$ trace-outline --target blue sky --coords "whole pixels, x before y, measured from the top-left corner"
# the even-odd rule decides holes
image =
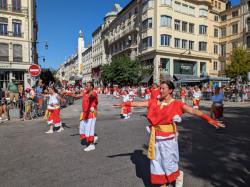
[[[85,45],[91,42],[91,35],[94,30],[102,23],[105,14],[112,9],[114,3],[119,3],[123,8],[131,0],[72,0],[68,1],[60,0],[37,0],[37,17],[39,26],[38,39],[38,50],[39,56],[45,56],[47,62],[43,63],[41,58],[39,58],[39,62],[42,67],[51,68],[57,69],[61,63],[62,64],[67,57],[74,53],[77,47],[77,39],[79,30],[83,31],[85,41]],[[46,51],[44,48],[44,41],[48,41],[49,48]],[[239,0],[233,0],[233,4],[239,3]]]

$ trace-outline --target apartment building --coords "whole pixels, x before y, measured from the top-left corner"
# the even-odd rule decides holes
[[[17,82],[23,81],[25,84],[30,77],[28,73],[28,69],[31,63],[37,63],[37,51],[36,46],[37,42],[37,31],[38,27],[36,19],[36,0],[0,0],[0,86],[5,89],[10,79],[15,78]]]
[[[103,27],[103,25],[100,25],[92,34],[92,63],[91,68],[92,66],[91,74],[92,72],[92,78],[95,84],[99,84],[100,83],[101,69],[100,70],[101,65],[106,64],[106,58],[104,50],[104,43],[101,37],[102,37],[101,34]]]
[[[82,54],[82,72],[81,74],[83,77],[82,81],[86,83],[87,82],[92,81],[92,67],[94,63],[93,62],[93,57],[92,52],[93,54],[92,46],[89,46]]]
[[[208,75],[215,76],[219,75],[219,69],[213,68],[214,64],[218,63],[218,59],[219,55],[214,53],[214,45],[220,43],[219,38],[214,37],[214,28],[220,28],[220,23],[215,20],[214,15],[219,17],[220,13],[226,9],[226,2],[222,0],[215,1],[216,5],[212,6],[212,1],[199,1],[169,0],[132,0],[129,4],[118,13],[116,17],[108,26],[103,29],[103,35],[105,51],[107,55],[107,62],[116,56],[123,55],[127,55],[132,58],[137,58],[141,63],[144,68],[148,68],[154,76],[154,81],[159,82],[160,76],[169,76],[174,77],[179,80],[182,79],[198,80],[199,77]]]
[[[93,60],[92,69],[92,79],[96,85],[101,83],[101,66],[105,64],[110,62],[107,58],[107,53],[106,53],[104,45],[105,45],[103,38],[103,34],[102,33],[106,31],[109,26],[110,23],[116,18],[118,13],[122,10],[121,6],[119,4],[115,4],[111,11],[106,14],[104,18],[104,22],[92,33],[92,56]]]
[[[250,0],[241,0],[240,6],[241,8],[241,23],[243,32],[242,43],[243,47],[249,51],[250,53]]]

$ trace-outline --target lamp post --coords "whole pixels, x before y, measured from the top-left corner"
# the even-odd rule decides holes
[[[43,62],[45,62],[45,57],[43,56],[38,56],[37,49],[37,44],[43,43],[44,45],[44,49],[47,50],[48,50],[48,46],[49,48],[48,43],[47,41],[40,42],[38,41],[34,41],[32,47],[32,58],[34,63],[37,64],[38,64],[38,58],[43,57]]]

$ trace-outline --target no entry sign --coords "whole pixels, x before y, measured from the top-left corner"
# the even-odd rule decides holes
[[[35,64],[31,64],[28,71],[29,71],[29,73],[32,77],[39,76],[41,72],[41,69],[39,65]]]

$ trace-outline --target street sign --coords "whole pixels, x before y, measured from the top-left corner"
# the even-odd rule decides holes
[[[41,72],[41,67],[39,65],[35,64],[31,64],[28,70],[29,74],[33,77],[39,76]]]

